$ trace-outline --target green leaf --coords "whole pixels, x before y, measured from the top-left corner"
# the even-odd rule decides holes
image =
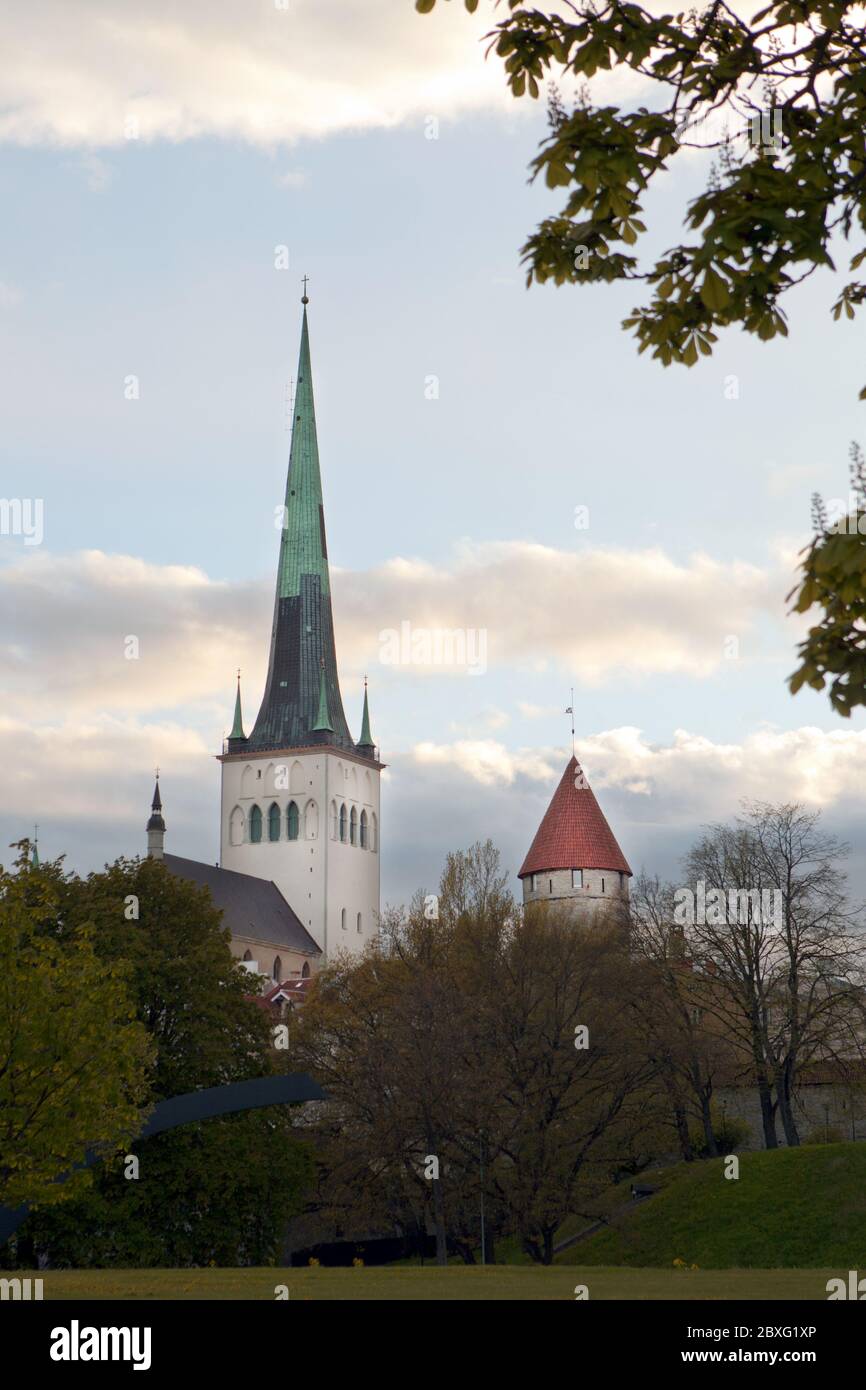
[[[714,270],[711,265],[706,270],[701,290],[701,298],[706,307],[713,312],[722,310],[729,304],[730,296],[727,284]]]

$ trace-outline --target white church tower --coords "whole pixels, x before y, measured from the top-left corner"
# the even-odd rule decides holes
[[[366,682],[360,740],[353,741],[344,714],[338,679],[312,381],[305,293],[299,365],[267,679],[261,707],[249,738],[243,732],[239,684],[233,728],[221,756],[221,867],[273,881],[327,957],[342,949],[359,953],[377,933],[380,907],[380,762],[371,737]]]

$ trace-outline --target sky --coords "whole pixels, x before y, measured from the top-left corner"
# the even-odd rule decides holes
[[[238,666],[248,727],[263,692],[289,440],[287,391],[296,367],[305,274],[341,684],[349,724],[359,734],[364,674],[383,761],[382,881],[386,903],[435,887],[445,854],[491,836],[513,880],[569,755],[572,688],[579,758],[632,867],[678,879],[681,856],[704,824],[734,818],[743,799],[805,802],[849,845],[854,891],[866,892],[866,732],[861,714],[841,721],[820,693],[786,691],[805,623],[786,613],[799,551],[810,537],[810,494],[846,498],[848,444],[861,438],[863,366],[857,324],[830,320],[838,277],[822,271],[788,297],[789,337],[766,344],[731,330],[696,368],[661,368],[619,326],[641,295],[633,287],[526,287],[519,248],[558,198],[528,180],[529,164],[546,129],[544,103],[512,99],[482,40],[496,14],[485,0],[474,17],[452,2],[421,18],[410,0],[155,0],[141,8],[88,0],[38,0],[0,13],[0,412],[0,492],[42,523],[0,535],[0,829],[3,846],[39,828],[40,852],[83,872],[143,850],[155,766],[159,764],[171,852],[216,861],[220,742],[230,726]],[[646,202],[646,256],[680,238],[684,209],[707,173],[699,157],[680,156]],[[464,665],[393,664],[386,634],[409,629],[461,630],[481,645]],[[608,92],[625,103],[646,97],[630,80],[605,78]]]

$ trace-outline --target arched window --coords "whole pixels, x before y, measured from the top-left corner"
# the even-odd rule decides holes
[[[282,970],[281,959],[278,955],[274,960],[273,969],[273,979],[275,983],[281,983],[281,972]]]
[[[362,932],[362,915],[359,911],[357,914],[357,932],[360,933]]]
[[[344,907],[341,912],[341,927],[343,931],[347,930],[346,914],[346,910]]]
[[[262,838],[262,813],[260,807],[254,804],[250,810],[249,821],[249,834],[250,842],[255,843],[260,843]]]
[[[253,795],[255,779],[253,769],[249,764],[243,770],[241,781],[241,797],[249,797]]]
[[[293,799],[289,804],[287,814],[288,836],[289,840],[297,840],[299,835],[299,813],[297,803]]]
[[[236,806],[233,810],[230,817],[230,829],[229,836],[231,845],[236,846],[242,844],[244,839],[244,814],[240,807]]]
[[[354,846],[357,842],[357,812],[355,807],[352,806],[350,818],[350,843]]]
[[[345,803],[340,806],[339,823],[339,837],[342,842],[345,842],[346,838],[347,819]]]
[[[290,792],[295,793],[304,791],[304,774],[302,764],[297,760],[292,764],[290,776]]]
[[[268,837],[271,842],[280,840],[281,822],[281,812],[278,804],[275,802],[270,805],[268,816]]]
[[[244,952],[243,961],[247,962],[251,962],[253,958],[251,951],[248,949]]]
[[[378,828],[377,817],[375,813],[371,813],[370,828],[370,849],[375,853],[378,848]]]
[[[366,810],[362,810],[360,821],[360,848],[368,848],[368,820]]]
[[[332,800],[330,809],[331,837],[332,840],[337,840],[338,824],[336,802]]]
[[[303,966],[301,974],[302,978],[310,978],[310,969],[309,962],[305,962]]]

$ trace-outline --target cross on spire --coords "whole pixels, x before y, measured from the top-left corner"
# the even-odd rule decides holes
[[[302,278],[303,283],[304,291],[302,299],[302,304],[306,305],[309,301],[307,293],[307,286],[309,278],[306,274]]]

